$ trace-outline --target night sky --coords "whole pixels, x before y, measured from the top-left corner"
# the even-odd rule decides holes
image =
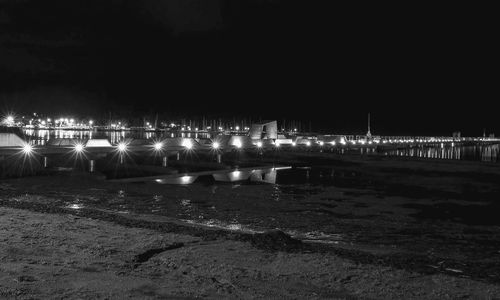
[[[314,130],[326,130],[337,133],[366,133],[366,113],[372,112],[373,134],[448,134],[459,130],[465,135],[482,135],[483,129],[500,134],[498,80],[498,24],[485,8],[478,10],[468,7],[379,6],[382,4],[342,6],[320,6],[312,1],[260,0],[147,0],[0,0],[0,110],[7,111],[103,116],[111,113],[131,116],[159,114],[167,118],[204,116],[209,117],[245,117],[312,121]]]

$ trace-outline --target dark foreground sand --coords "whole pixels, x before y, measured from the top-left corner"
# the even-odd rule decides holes
[[[370,264],[360,265],[327,253],[316,253],[268,251],[258,249],[250,243],[223,238],[209,240],[187,235],[159,232],[154,230],[122,226],[109,222],[70,215],[41,213],[18,209],[0,207],[0,298],[37,299],[55,298],[102,299],[114,299],[133,298],[141,299],[206,297],[213,298],[337,298],[345,299],[360,298],[409,299],[413,298],[444,299],[470,298],[489,299],[500,296],[500,286],[442,274],[424,275]]]

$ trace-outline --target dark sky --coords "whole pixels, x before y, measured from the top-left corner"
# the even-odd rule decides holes
[[[135,116],[159,113],[166,117],[215,116],[247,116],[256,118],[312,120],[315,129],[326,129],[336,132],[364,133],[367,113],[372,112],[374,134],[449,134],[457,129],[468,135],[480,135],[484,129],[500,134],[498,79],[498,24],[486,8],[442,6],[351,5],[321,6],[312,1],[262,0],[149,0],[0,0],[0,107],[3,111],[71,113],[75,115],[105,115],[109,112]]]

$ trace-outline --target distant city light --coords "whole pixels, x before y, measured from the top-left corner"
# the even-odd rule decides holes
[[[296,147],[294,146],[296,146],[296,142],[292,142],[292,146]]]
[[[306,144],[307,146],[311,146],[311,142],[309,141],[307,141]]]
[[[89,123],[89,125],[92,125],[93,124],[93,120],[90,120]]]
[[[322,142],[321,140],[319,143],[320,146],[323,146],[324,144],[323,140]]]
[[[219,149],[220,145],[218,142],[213,142],[212,146],[214,150],[215,149]]]
[[[241,127],[237,126],[235,127],[236,131],[239,131],[241,129],[239,128]]]
[[[5,122],[8,124],[12,124],[14,121],[14,117],[9,115],[9,116],[6,117]]]
[[[261,141],[258,141],[256,144],[257,147],[260,148],[261,148],[263,144],[262,143]]]
[[[332,146],[335,146],[336,144],[335,140],[334,142],[333,140],[331,143]]]

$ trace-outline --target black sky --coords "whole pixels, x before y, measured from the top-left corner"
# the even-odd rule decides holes
[[[487,8],[444,6],[345,5],[321,6],[312,1],[248,0],[174,0],[131,1],[127,0],[0,0],[0,99],[3,110],[103,115],[110,111],[135,116],[159,112],[166,117],[213,116],[247,116],[267,118],[312,120],[315,128],[360,133],[365,131],[366,112],[372,112],[374,132],[380,134],[448,134],[458,129],[468,135],[482,135],[483,128],[500,133],[499,110],[494,106],[498,100],[498,68],[497,23]]]

